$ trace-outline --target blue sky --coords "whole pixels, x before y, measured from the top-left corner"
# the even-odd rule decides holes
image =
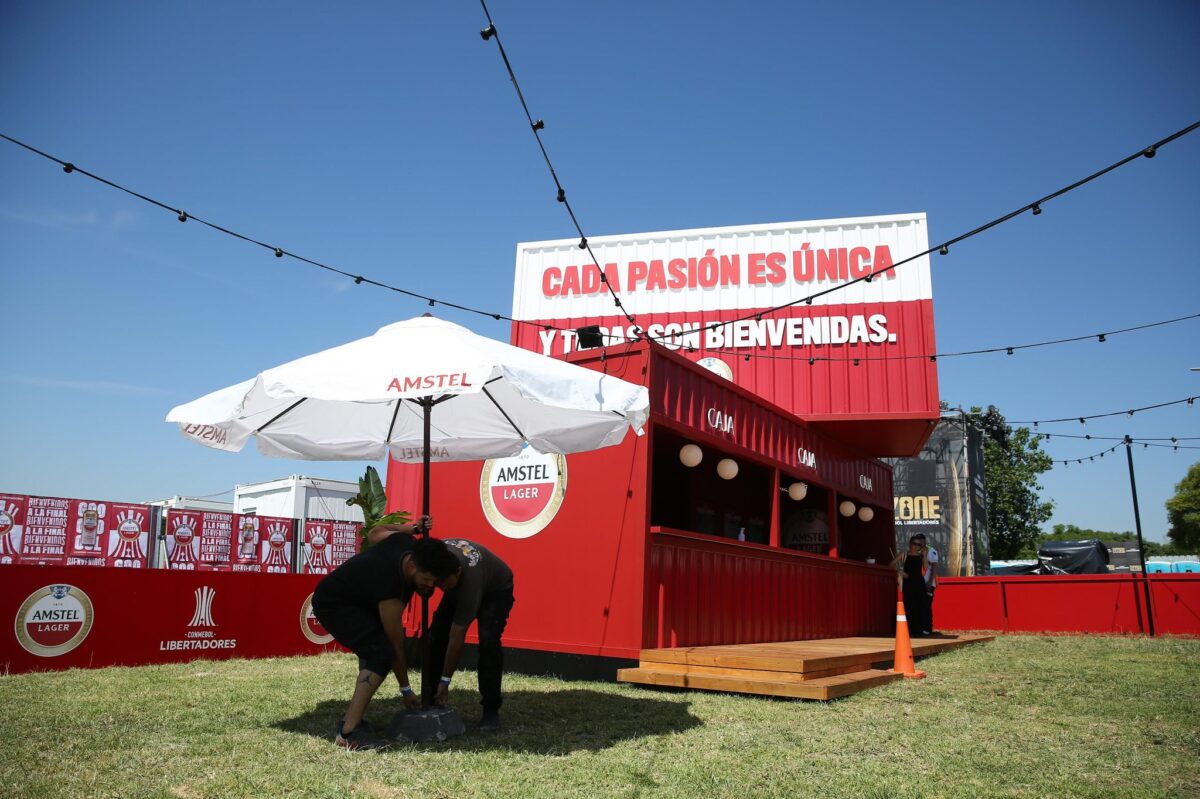
[[[1200,6],[1193,2],[923,3],[493,2],[491,10],[560,176],[588,235],[925,211],[933,242],[950,238],[1058,188],[1200,119]],[[515,243],[573,236],[496,50],[477,35],[485,17],[474,2],[318,4],[314,3],[94,4],[12,2],[0,11],[0,131],[178,207],[315,259],[423,293],[506,314],[510,309]],[[292,473],[351,479],[363,465],[290,462],[206,450],[184,441],[162,418],[170,407],[284,361],[361,336],[425,310],[423,304],[299,264],[202,228],[0,142],[0,339],[5,342],[0,380],[0,491],[128,500],[207,494]],[[1093,333],[1200,312],[1200,131],[1085,187],[933,259],[936,330],[941,351],[1002,346]],[[1139,333],[1031,351],[941,361],[941,397],[953,405],[996,405],[1012,420],[1088,415],[1200,395],[1200,319]],[[1111,530],[1133,529],[1127,469],[1119,452],[1043,476],[1044,495],[1057,503],[1053,521]],[[1134,456],[1145,532],[1161,541],[1167,526],[1163,505],[1200,450],[1137,449]],[[1091,435],[1200,436],[1200,407],[1177,407],[1086,425]],[[1046,448],[1057,459],[1091,456],[1108,444],[1052,440]],[[507,325],[446,311],[444,317],[505,340]],[[1041,428],[1080,434],[1079,423]]]

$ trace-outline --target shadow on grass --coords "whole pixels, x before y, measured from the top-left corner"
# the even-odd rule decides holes
[[[433,750],[441,748],[463,751],[505,750],[563,756],[576,751],[598,751],[625,740],[680,732],[700,725],[702,721],[690,713],[687,702],[653,698],[637,698],[583,689],[570,689],[557,691],[505,691],[502,713],[503,732],[488,736],[479,732],[480,710],[476,703],[479,694],[466,691],[451,693],[452,704],[466,723],[466,734],[438,744],[396,744],[401,751],[412,747]],[[277,722],[272,726],[286,732],[311,735],[331,742],[334,726],[346,708],[347,701],[329,701],[320,703],[307,713]],[[368,709],[368,720],[376,730],[386,729],[388,721],[402,708],[397,697],[373,702]]]

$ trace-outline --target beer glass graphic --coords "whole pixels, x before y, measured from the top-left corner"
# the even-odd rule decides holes
[[[256,550],[258,541],[257,529],[258,525],[258,519],[253,517],[243,517],[240,527],[238,561],[252,563],[257,560]]]
[[[103,532],[103,516],[107,510],[104,504],[90,503],[80,503],[78,513],[80,517],[76,526],[78,535],[77,548],[85,550],[99,550],[99,538]]]

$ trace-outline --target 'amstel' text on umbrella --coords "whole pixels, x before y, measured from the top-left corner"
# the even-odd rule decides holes
[[[403,393],[411,391],[453,388],[471,388],[472,384],[467,381],[468,374],[464,372],[459,373],[417,376],[394,377],[387,387],[388,392],[393,390]]]

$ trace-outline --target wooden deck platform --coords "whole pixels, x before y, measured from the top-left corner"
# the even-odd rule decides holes
[[[733,692],[805,699],[827,700],[847,696],[903,677],[889,671],[894,662],[894,638],[858,637],[786,642],[641,650],[639,668],[619,670],[617,681],[648,685]],[[990,641],[993,635],[946,635],[912,640],[914,656],[918,658],[974,643]]]

